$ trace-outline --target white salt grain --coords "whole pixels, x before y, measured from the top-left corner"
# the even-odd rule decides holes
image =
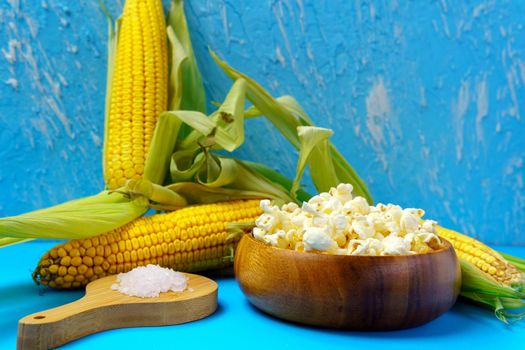
[[[137,267],[129,272],[118,274],[116,283],[111,286],[112,289],[124,294],[143,298],[158,297],[161,292],[166,292],[170,291],[179,292],[186,290],[188,278],[183,274],[168,268],[163,268],[158,265],[150,265]]]

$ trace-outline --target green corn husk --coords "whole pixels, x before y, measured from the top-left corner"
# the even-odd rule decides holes
[[[525,272],[525,259],[513,256],[512,255],[500,252],[498,252],[499,254],[509,262],[512,264],[522,272]]]
[[[180,84],[185,89],[173,89],[180,94],[180,104],[174,106],[170,104],[170,110],[191,110],[206,113],[206,102],[205,91],[202,79],[192,47],[189,30],[184,12],[184,0],[172,0],[170,6],[167,16],[167,23],[168,27],[173,33],[172,37],[180,43],[177,50],[172,50],[173,54],[178,54],[183,51],[185,58],[181,63],[180,80]]]
[[[223,102],[217,110],[209,116],[197,111],[172,111],[164,113],[166,117],[178,120],[190,127],[190,132],[183,138],[178,137],[179,141],[171,157],[170,174],[172,185],[166,186],[171,190],[175,191],[189,203],[198,203],[209,202],[211,197],[215,201],[242,198],[270,198],[282,203],[294,200],[288,190],[245,165],[241,161],[211,152],[218,150],[232,152],[244,143],[244,104],[246,88],[246,82],[240,78],[234,84]],[[157,208],[170,209],[174,207],[160,202]],[[194,192],[185,190],[190,187]]]
[[[121,21],[119,18],[113,26],[113,20],[103,2],[99,0],[100,6],[108,21],[108,44],[107,61],[108,61],[106,77],[106,92],[104,116],[104,137],[103,144],[107,146],[108,139],[109,117],[112,88],[112,84],[114,69],[117,46],[118,36],[121,26]],[[106,166],[106,153],[105,150],[102,154],[102,161],[103,177],[105,180],[107,171]]]
[[[295,197],[306,164],[310,166],[312,179],[319,192],[323,191],[327,191],[332,187],[338,184],[337,176],[329,154],[328,141],[329,137],[333,134],[333,130],[308,126],[299,126],[297,129],[300,142],[300,147],[299,158],[296,171],[296,175],[292,185],[292,194]]]
[[[512,286],[505,286],[485,274],[474,265],[464,259],[460,259],[462,275],[462,283],[460,295],[483,306],[493,310],[497,318],[506,323],[514,322],[522,319],[525,315],[525,294],[523,291],[524,286],[523,282],[520,284]]]
[[[242,162],[211,152],[218,150],[232,152],[244,143],[244,105],[245,95],[249,86],[243,78],[238,78],[234,83],[225,100],[213,114],[207,116],[197,111],[171,111],[164,114],[189,126],[191,131],[184,137],[180,137],[171,159],[171,180],[174,184],[186,182],[195,182],[208,188],[202,193],[208,195],[218,187],[241,191],[238,195],[242,196],[242,191],[248,191],[245,195],[251,198],[254,192],[282,203],[293,200],[298,201],[296,193],[300,186],[299,182],[307,163],[312,170],[312,178],[318,189],[325,191],[341,182],[338,178],[335,166],[332,162],[331,144],[327,140],[333,131],[312,126],[297,125],[294,138],[298,139],[299,159],[296,171],[297,175],[293,181],[284,181],[291,184],[288,188],[282,186],[283,175],[275,176],[275,172],[269,172],[267,167],[264,175],[248,166],[244,166]],[[293,98],[285,97],[280,99],[283,105],[303,117],[293,119],[312,123]],[[251,108],[250,116],[254,117],[258,112]],[[310,198],[303,190],[302,200]],[[224,200],[232,198],[229,190]],[[190,204],[196,199],[186,199]],[[221,190],[214,197],[225,193]],[[161,205],[160,208],[173,208]],[[168,186],[173,190],[177,187]],[[206,200],[201,196],[201,201]]]
[[[301,146],[301,142],[298,131],[298,127],[307,126],[314,127],[311,120],[300,106],[293,98],[287,97],[276,100],[263,88],[254,80],[242,73],[236,70],[220,59],[211,49],[210,53],[215,61],[232,80],[242,79],[247,81],[247,87],[246,96],[253,103],[254,107],[250,112],[250,117],[257,117],[256,109],[273,124],[281,133],[295,148],[300,150]],[[315,186],[318,191],[325,191],[330,187],[335,186],[340,183],[349,183],[353,185],[355,194],[366,198],[369,203],[373,203],[372,197],[365,183],[335,147],[332,143],[328,143],[324,152],[328,155],[327,159],[330,163],[329,168],[335,170],[323,174],[319,173],[320,169],[310,167],[311,173],[316,173],[312,177]]]
[[[0,239],[0,248],[8,247],[8,246],[26,242],[33,240],[30,238],[26,239],[22,238],[4,237],[3,237],[1,238]]]
[[[96,195],[68,202],[48,208],[35,211],[13,217],[0,218],[0,237],[4,238],[0,243],[0,248],[14,243],[16,239],[20,241],[29,239],[40,238],[68,239],[88,237],[106,232],[123,225],[132,220],[144,214],[148,208],[147,201],[143,198],[138,198],[131,200],[119,193],[102,192]]]
[[[292,180],[269,167],[263,164],[249,161],[243,160],[243,164],[260,174],[268,179],[271,179],[271,181],[280,185],[288,191],[292,193],[293,180]],[[307,201],[313,196],[301,188],[300,188],[295,191],[297,201],[302,202]]]
[[[145,162],[144,175],[144,179],[156,184],[161,185],[166,181],[170,167],[172,154],[176,144],[177,136],[181,127],[181,122],[177,119],[165,114],[161,114],[158,119],[150,145]]]
[[[234,83],[224,101],[218,109],[208,117],[202,113],[197,111],[187,111],[165,112],[170,115],[191,127],[192,131],[177,145],[177,150],[195,150],[202,147],[198,144],[209,147],[213,145],[213,149],[223,149],[229,152],[233,151],[242,145],[244,141],[244,105],[246,89],[246,82],[241,79]],[[211,142],[213,144],[205,144]]]

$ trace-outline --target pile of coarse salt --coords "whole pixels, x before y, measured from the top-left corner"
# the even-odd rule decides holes
[[[169,291],[180,292],[186,290],[188,278],[183,274],[168,268],[163,268],[158,265],[150,264],[146,266],[139,266],[128,272],[118,274],[116,283],[111,286],[112,289],[124,294],[143,298],[158,297],[160,293]]]

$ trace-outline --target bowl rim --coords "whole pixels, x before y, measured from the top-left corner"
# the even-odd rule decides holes
[[[319,257],[339,259],[351,259],[356,258],[361,259],[384,260],[394,260],[402,258],[407,258],[412,259],[430,255],[441,254],[450,251],[455,252],[451,243],[446,239],[438,235],[439,238],[443,241],[445,246],[440,249],[425,253],[421,253],[400,255],[385,255],[381,256],[363,255],[354,255],[332,254],[312,252],[300,251],[276,247],[256,239],[250,231],[249,233],[244,234],[242,238],[246,237],[256,244],[267,249],[274,250],[279,253],[288,254],[301,254],[304,256]]]

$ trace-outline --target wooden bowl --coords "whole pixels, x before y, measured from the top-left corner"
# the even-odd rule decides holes
[[[459,293],[461,282],[460,267],[455,253],[450,243],[444,239],[445,248],[431,253],[405,256],[352,256],[317,254],[276,248],[256,240],[250,235],[244,235],[237,248],[234,266],[235,274],[240,286],[250,303],[269,314],[286,320],[315,326],[361,330],[389,330],[413,327],[429,322],[448,310],[453,306]]]

